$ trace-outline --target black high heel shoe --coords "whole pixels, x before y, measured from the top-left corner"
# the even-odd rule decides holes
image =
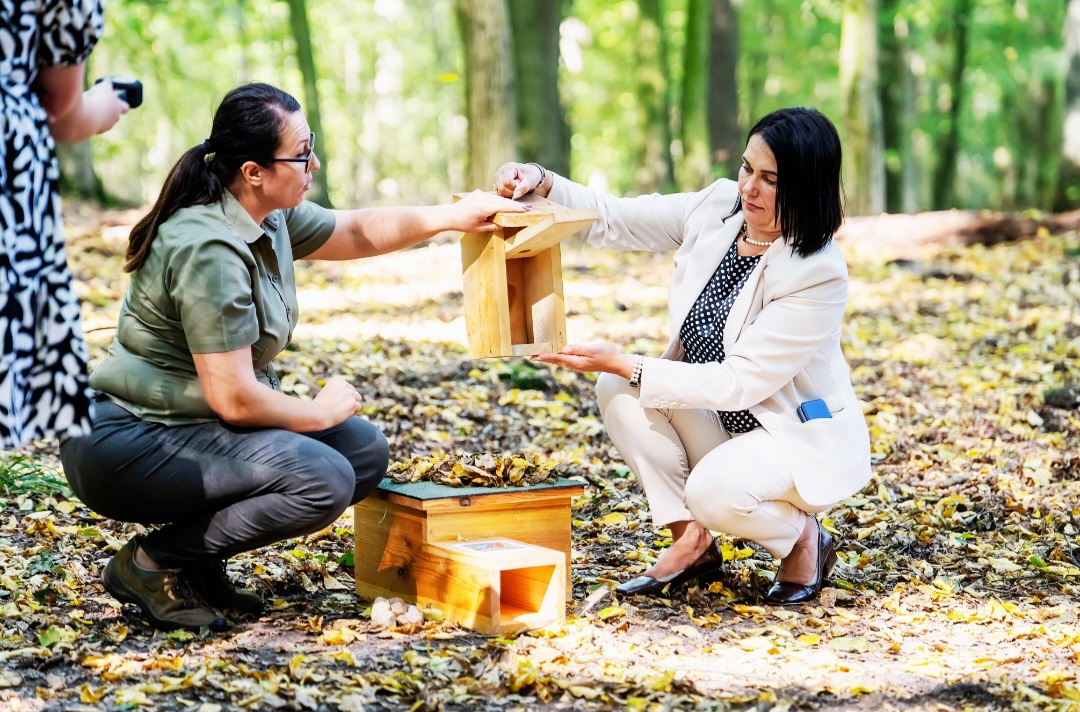
[[[824,582],[831,573],[837,561],[834,541],[832,537],[815,517],[814,520],[818,530],[817,553],[818,551],[816,578],[808,584],[803,584],[792,582],[774,582],[765,598],[765,602],[776,605],[787,605],[798,604],[813,600],[819,596]]]
[[[723,563],[723,556],[715,537],[707,548],[691,565],[684,569],[659,579],[647,576],[640,576],[617,587],[614,591],[623,595],[648,595],[662,591],[666,586],[670,586],[672,590],[693,578],[719,570]]]

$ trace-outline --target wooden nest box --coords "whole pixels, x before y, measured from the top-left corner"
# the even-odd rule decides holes
[[[598,209],[568,209],[544,198],[528,194],[520,200],[533,206],[532,211],[521,213],[496,213],[492,220],[502,229],[487,233],[464,233],[461,240],[466,325],[470,357],[475,358],[528,356],[559,351],[566,345],[566,329],[561,268],[560,242],[596,221],[599,215]]]
[[[398,597],[422,607],[434,606],[450,621],[487,634],[504,634],[559,624],[564,619],[566,602],[571,598],[571,500],[585,491],[579,482],[563,479],[537,485],[505,488],[455,487],[427,482],[397,484],[385,479],[373,494],[354,506],[354,569],[357,594],[368,597]]]

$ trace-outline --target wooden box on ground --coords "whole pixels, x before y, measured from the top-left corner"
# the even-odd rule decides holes
[[[528,213],[496,213],[492,220],[502,228],[492,233],[465,233],[461,238],[464,301],[469,353],[472,358],[526,356],[562,350],[566,343],[566,331],[561,264],[560,242],[598,220],[598,209],[568,209],[544,198],[530,195],[520,200],[534,206]]]
[[[561,570],[547,570],[554,565],[543,551],[528,550],[537,563],[520,556],[506,559],[513,564],[500,579],[501,585],[509,581],[516,592],[528,581],[556,575],[563,590],[563,601],[570,599],[571,498],[583,494],[582,484],[562,478],[552,483],[514,488],[452,487],[430,483],[398,484],[385,480],[371,496],[354,506],[356,590],[361,597],[399,597],[422,606],[428,602],[451,616],[453,621],[482,631],[485,627],[483,616],[491,617],[490,608],[479,598],[469,607],[475,619],[443,608],[457,602],[440,598],[448,588],[444,575],[454,561],[462,562],[463,586],[480,575],[463,550],[458,557],[447,557],[446,548],[450,544],[505,538],[558,553],[563,563]],[[521,608],[519,597],[537,603],[535,593],[507,596],[505,585],[496,591],[497,603]],[[528,582],[527,588],[535,592],[541,584]],[[506,626],[506,614],[498,615],[499,625]]]
[[[565,616],[566,557],[561,551],[526,544],[507,537],[466,542],[447,541],[426,545],[425,550],[428,555],[417,561],[415,572],[419,605],[432,603],[450,620],[483,633],[500,635],[550,626],[562,622]]]

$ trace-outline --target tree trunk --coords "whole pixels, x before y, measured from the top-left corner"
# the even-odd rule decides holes
[[[722,168],[725,177],[735,179],[740,171],[743,139],[738,112],[738,88],[737,77],[739,36],[738,29],[738,13],[730,0],[713,0],[709,60],[710,78],[708,85],[708,129],[712,164]]]
[[[1055,152],[1060,140],[1058,131],[1048,128],[1061,126],[1056,120],[1061,95],[1056,77],[1043,77],[1036,92],[1037,98],[1033,105],[1037,112],[1036,121],[1036,148],[1035,207],[1046,210],[1051,210],[1053,206],[1056,172],[1056,160]]]
[[[707,112],[707,90],[709,79],[709,40],[711,29],[712,0],[688,0],[685,30],[686,38],[680,120],[682,153],[679,178],[680,187],[685,190],[697,190],[707,185],[711,177],[709,131]]]
[[[1055,211],[1061,211],[1073,208],[1080,204],[1080,0],[1068,0],[1064,32],[1064,44],[1063,51],[1066,69],[1065,94],[1065,113],[1063,123],[1062,156],[1053,205]]]
[[[518,159],[514,83],[508,14],[505,0],[455,0],[465,59],[466,114],[468,118],[466,188],[490,190],[495,171],[503,162]]]
[[[844,149],[844,181],[847,198],[847,213],[853,215],[876,214],[885,209],[885,176],[883,156],[883,132],[881,110],[877,88],[877,0],[845,0],[841,28],[840,73],[841,101],[846,137]]]
[[[322,129],[317,84],[317,74],[306,5],[306,0],[288,0],[291,30],[296,43],[297,57],[303,79],[306,106],[305,115],[312,130],[316,133],[317,139],[326,137]],[[329,162],[324,151],[319,153],[321,168],[313,174],[314,189],[309,199],[327,208],[333,207],[330,200],[327,175]]]
[[[637,42],[637,79],[638,95],[642,110],[642,140],[635,178],[635,186],[638,193],[667,192],[673,185],[674,167],[671,152],[671,136],[669,93],[669,77],[661,0],[639,0],[639,26]]]
[[[235,0],[230,4],[231,14],[236,24],[240,54],[240,60],[239,75],[242,83],[251,82],[250,55],[250,39],[248,31],[246,17],[249,10],[247,6],[247,0]]]
[[[963,104],[963,76],[966,66],[972,0],[956,0],[955,8],[950,19],[954,26],[953,65],[949,81],[948,128],[940,135],[936,150],[938,161],[932,180],[932,204],[935,209],[940,210],[952,207],[955,193],[954,187],[959,149],[960,115]]]
[[[997,244],[1035,238],[1041,235],[1074,232],[1080,229],[1080,210],[1029,217],[1025,214],[984,210],[950,210],[911,214],[860,216],[847,218],[834,237],[846,251],[864,252],[880,262],[899,260],[932,276],[958,275],[963,279],[970,279],[972,275],[961,271],[953,272],[945,261],[934,260],[923,263],[918,258],[928,245],[958,247]]]
[[[1003,200],[998,203],[1008,208],[1022,210],[1036,208],[1049,210],[1052,206],[1052,183],[1049,168],[1055,161],[1054,153],[1056,132],[1051,128],[1054,124],[1054,107],[1058,96],[1054,79],[1036,76],[1028,85],[1017,87],[1017,100],[1012,105],[1018,107],[1014,123],[1015,130],[1010,132],[1012,145],[1013,160],[1017,165],[1016,189],[1012,201]]]
[[[901,5],[900,0],[883,0],[879,15],[881,26],[879,48],[879,96],[882,110],[885,169],[885,206],[888,213],[915,212],[918,206],[915,178],[914,153],[911,142],[911,129],[915,121],[914,78],[910,69],[908,24],[896,17]]]
[[[570,132],[561,102],[558,83],[560,54],[559,47],[562,0],[512,0],[508,4],[513,42],[514,75],[516,90],[517,123],[521,149],[520,160],[537,162],[564,176],[569,176]]]
[[[758,46],[745,50],[741,58],[741,62],[746,78],[746,88],[743,96],[748,123],[747,130],[749,130],[764,113],[764,85],[769,76],[768,65],[768,54],[762,47]]]
[[[56,143],[56,151],[60,172],[60,186],[62,194],[93,201],[101,205],[108,205],[113,202],[105,190],[103,182],[97,174],[93,163],[91,141],[85,140],[75,144]]]

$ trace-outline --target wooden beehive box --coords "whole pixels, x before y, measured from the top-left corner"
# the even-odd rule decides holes
[[[571,597],[570,563],[571,545],[571,498],[583,494],[582,484],[562,478],[552,483],[512,488],[452,487],[430,483],[396,484],[386,479],[372,495],[354,506],[355,551],[354,560],[357,594],[367,597],[398,597],[421,606],[431,604],[457,623],[483,632],[498,633],[544,626],[563,620],[565,601]],[[524,547],[513,554],[509,549],[502,553],[489,546],[476,551],[462,545],[494,540],[512,540]],[[559,589],[559,596],[551,599],[550,585]]]
[[[502,228],[492,233],[464,233],[461,240],[466,328],[470,357],[478,358],[524,356],[559,351],[566,345],[566,328],[562,278],[560,242],[598,220],[598,209],[568,209],[542,197],[527,195],[520,200],[533,206],[531,211],[524,213],[496,213],[492,220]]]

